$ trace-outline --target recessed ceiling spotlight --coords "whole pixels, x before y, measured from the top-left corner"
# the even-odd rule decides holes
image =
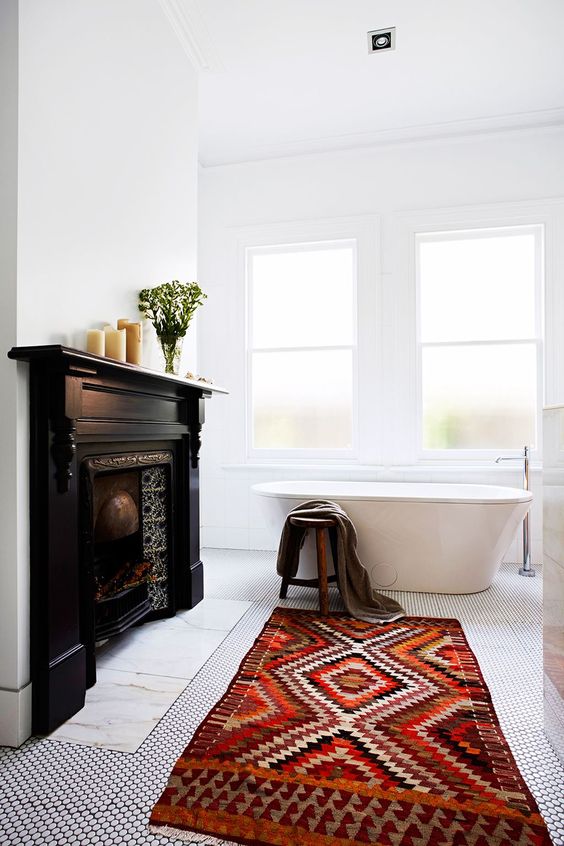
[[[382,29],[368,32],[368,49],[369,53],[373,53],[395,49],[395,27],[389,27],[391,28]]]

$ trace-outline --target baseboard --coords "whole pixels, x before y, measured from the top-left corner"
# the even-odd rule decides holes
[[[278,550],[279,535],[274,536],[272,531],[264,528],[222,527],[203,526],[200,531],[200,542],[201,548],[215,548],[249,550]]]
[[[24,743],[31,735],[32,700],[31,695],[32,686],[30,682],[23,688],[16,691],[12,690],[0,689],[0,745],[13,747],[17,747]]]

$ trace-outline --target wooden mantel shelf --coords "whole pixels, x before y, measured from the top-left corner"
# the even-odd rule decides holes
[[[216,393],[225,394],[229,393],[226,389],[205,381],[188,379],[181,376],[177,376],[135,365],[61,345],[38,345],[32,346],[13,347],[8,353],[8,358],[31,362],[49,361],[52,365],[59,363],[70,370],[78,370],[86,375],[101,375],[105,372],[112,372],[117,375],[121,372],[129,378],[150,379],[159,380],[200,389],[206,394]]]

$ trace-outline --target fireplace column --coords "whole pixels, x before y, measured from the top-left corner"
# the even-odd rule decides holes
[[[186,503],[182,520],[184,537],[184,546],[187,552],[187,566],[190,571],[186,578],[180,580],[177,585],[176,601],[178,608],[190,608],[202,600],[204,595],[203,572],[203,564],[200,558],[199,536],[200,516],[199,472],[199,455],[201,443],[201,430],[205,420],[205,400],[201,398],[192,404],[189,411],[188,424],[190,433],[189,438],[189,454],[184,456],[183,462],[187,470],[185,477],[185,488],[182,499]]]
[[[76,421],[80,411],[80,383],[76,377],[57,372],[50,372],[42,366],[31,369],[30,377],[31,411],[31,500],[30,504],[31,622],[32,729],[36,733],[48,733],[83,707],[86,684],[86,651],[80,636],[80,606],[81,584],[78,562],[79,539],[78,478],[76,451]]]

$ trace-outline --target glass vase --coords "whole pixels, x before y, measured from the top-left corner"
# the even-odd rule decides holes
[[[174,375],[178,375],[182,350],[183,339],[182,337],[166,335],[159,335],[158,338],[161,348],[164,360],[165,372]]]

